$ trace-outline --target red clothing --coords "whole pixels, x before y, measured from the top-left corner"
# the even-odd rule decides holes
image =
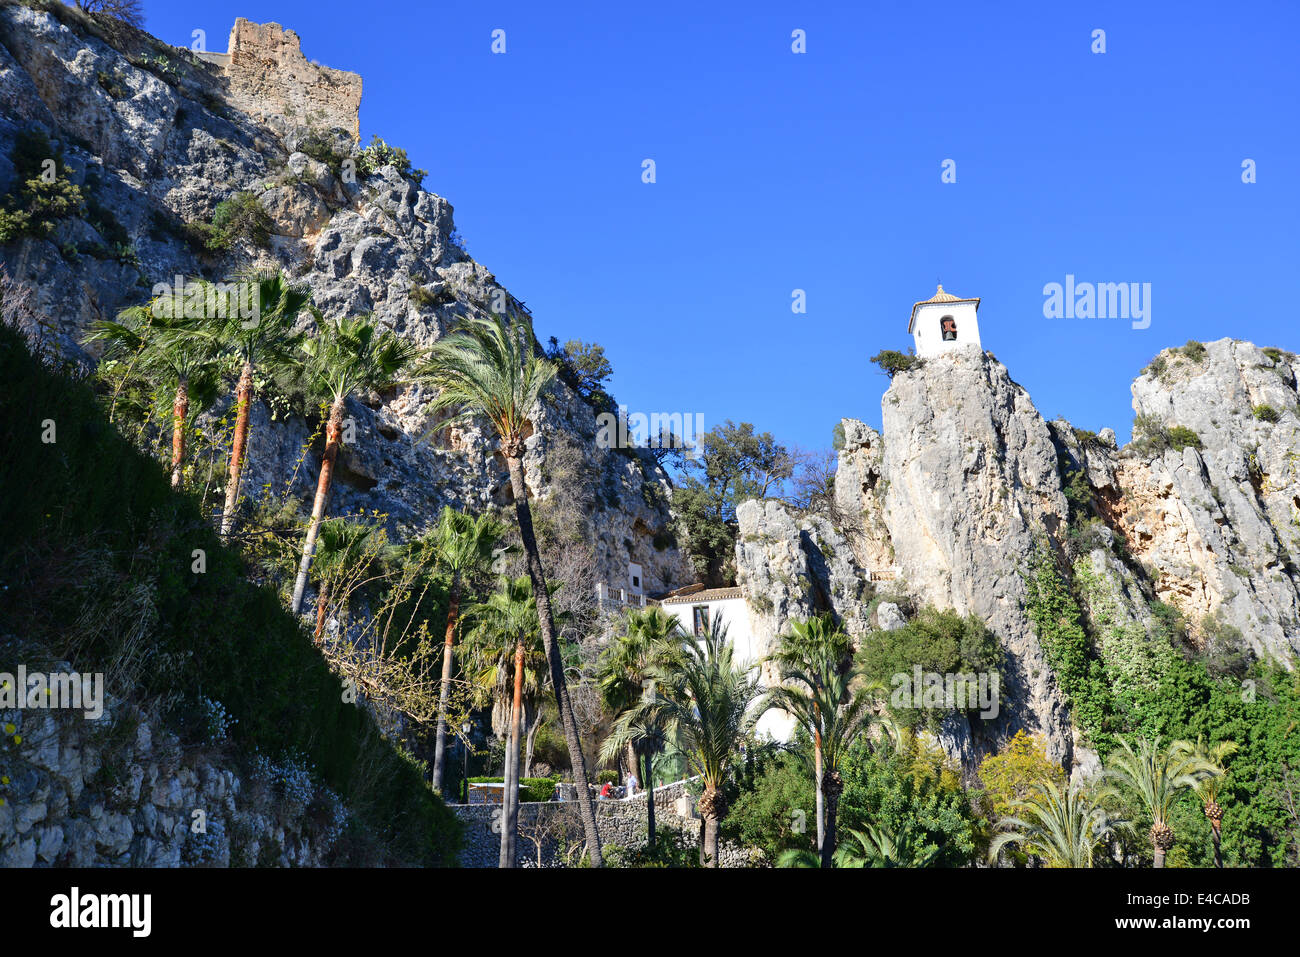
[[[611,787],[609,783],[605,783],[602,788],[600,792],[600,797],[604,798],[608,798],[610,793]]]

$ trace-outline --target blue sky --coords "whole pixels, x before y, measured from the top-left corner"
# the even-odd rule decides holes
[[[200,27],[220,51],[236,15],[295,28],[308,58],[364,76],[361,136],[382,135],[430,172],[424,186],[452,201],[468,250],[533,310],[538,336],[599,340],[614,364],[613,393],[633,411],[700,412],[707,427],[733,417],[806,448],[825,447],[840,416],[857,416],[878,427],[885,380],[867,358],[882,348],[906,349],[909,308],[942,281],[950,293],[979,298],[982,341],[1029,391],[1042,414],[1128,437],[1132,416],[1129,385],[1144,364],[1164,346],[1231,336],[1300,351],[1293,291],[1300,287],[1300,134],[1297,130],[1299,4],[1291,3],[862,3],[440,4],[282,0],[200,0],[180,5],[146,1],[149,31],[180,46]],[[1152,323],[1141,331],[1122,319],[1045,319],[1043,286],[1069,274],[1081,281],[1151,283]],[[806,30],[807,54],[791,53],[791,31]],[[507,53],[491,54],[491,32],[505,29]],[[807,314],[790,312],[794,289],[806,290]],[[1243,185],[1241,163],[1256,161],[1258,182]],[[656,160],[657,183],[640,181],[645,158]],[[940,182],[944,159],[956,161],[956,183]],[[1105,30],[1106,53],[1091,52],[1093,30]]]

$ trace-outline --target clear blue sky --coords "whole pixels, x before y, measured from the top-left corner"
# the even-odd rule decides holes
[[[295,28],[310,59],[363,74],[362,138],[382,134],[430,172],[424,186],[452,201],[468,250],[533,310],[539,337],[597,339],[616,368],[611,391],[633,411],[701,412],[707,427],[733,417],[806,447],[828,447],[833,424],[847,414],[879,426],[884,379],[866,360],[881,348],[906,349],[909,306],[934,292],[936,277],[959,296],[981,296],[981,337],[1048,417],[1064,415],[1079,427],[1130,433],[1130,381],[1161,347],[1229,336],[1300,351],[1295,292],[1300,286],[1299,4],[1286,3],[859,3],[437,4],[316,0],[145,0],[150,32],[182,46],[199,27],[220,51],[236,15]],[[1086,281],[1152,283],[1152,324],[1140,331],[1121,319],[1044,319],[1042,287],[1069,274]],[[791,314],[791,291],[807,292],[808,314]],[[507,54],[490,53],[491,31],[506,30]],[[791,30],[806,30],[807,54],[791,53]],[[640,182],[645,157],[657,161],[657,184]],[[1241,162],[1257,162],[1257,184],[1241,183]],[[941,183],[941,162],[956,161],[957,183]],[[1091,53],[1093,29],[1106,30],[1106,53]]]

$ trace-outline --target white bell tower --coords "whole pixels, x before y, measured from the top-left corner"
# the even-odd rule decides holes
[[[925,358],[968,346],[982,349],[977,319],[980,298],[964,299],[946,292],[940,284],[935,295],[929,299],[915,303],[912,309],[908,330],[914,337],[917,357]]]

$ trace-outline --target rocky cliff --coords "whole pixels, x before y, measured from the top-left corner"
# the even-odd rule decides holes
[[[319,118],[284,109],[285,88],[304,86],[297,74],[278,84],[264,76],[265,103],[249,83],[233,83],[230,69],[114,21],[88,18],[58,3],[25,5],[6,0],[0,7],[0,194],[15,190],[17,173],[11,155],[19,134],[38,129],[63,156],[68,180],[87,195],[85,214],[63,218],[49,237],[25,236],[0,247],[10,277],[34,287],[37,309],[51,320],[50,336],[66,354],[88,360],[80,339],[88,324],[148,299],[152,286],[178,276],[222,279],[249,268],[279,267],[311,288],[315,302],[328,316],[372,313],[380,324],[425,347],[464,317],[525,308],[458,244],[450,202],[418,185],[418,172],[382,164],[371,170],[351,129],[325,129]],[[438,442],[419,441],[432,425],[422,410],[429,395],[413,387],[349,402],[358,438],[343,451],[331,506],[333,513],[379,510],[403,536],[426,528],[443,504],[475,510],[510,497],[504,463],[481,428],[471,427]],[[622,584],[630,561],[640,562],[649,593],[685,584],[694,578],[669,534],[668,479],[652,458],[633,451],[598,449],[593,410],[561,383],[553,403],[537,412],[526,458],[529,487],[543,501],[552,489],[548,452],[558,444],[577,450],[564,458],[581,471],[590,494],[583,537],[593,545],[596,577]],[[251,493],[296,473],[295,493],[309,504],[320,447],[312,447],[307,467],[294,469],[313,431],[301,417],[273,418],[261,404],[255,410],[249,462],[242,486]],[[186,228],[209,221],[221,200],[250,193],[273,223],[266,243],[241,240],[222,253],[194,247]],[[255,25],[245,24],[241,35],[264,37]]]
[[[1253,655],[1291,665],[1300,646],[1300,583],[1295,560],[1300,524],[1295,356],[1229,339],[1162,352],[1133,384],[1136,440],[1120,450],[1110,429],[1096,435],[1043,419],[1027,394],[991,355],[971,348],[929,359],[895,376],[882,401],[883,436],[856,420],[843,420],[833,506],[826,515],[798,515],[778,502],[744,504],[736,560],[761,642],[771,646],[788,621],[816,610],[833,610],[862,644],[901,624],[895,599],[973,614],[988,624],[1005,651],[1007,704],[997,721],[970,729],[964,720],[945,724],[940,743],[967,766],[1021,728],[1044,736],[1051,756],[1069,766],[1091,763],[1032,618],[1029,581],[1036,548],[1045,548],[1077,596],[1093,652],[1105,666],[1118,702],[1131,682],[1150,681],[1174,650],[1231,657]],[[1174,649],[1158,623],[1165,605],[1181,613],[1188,648]]]

